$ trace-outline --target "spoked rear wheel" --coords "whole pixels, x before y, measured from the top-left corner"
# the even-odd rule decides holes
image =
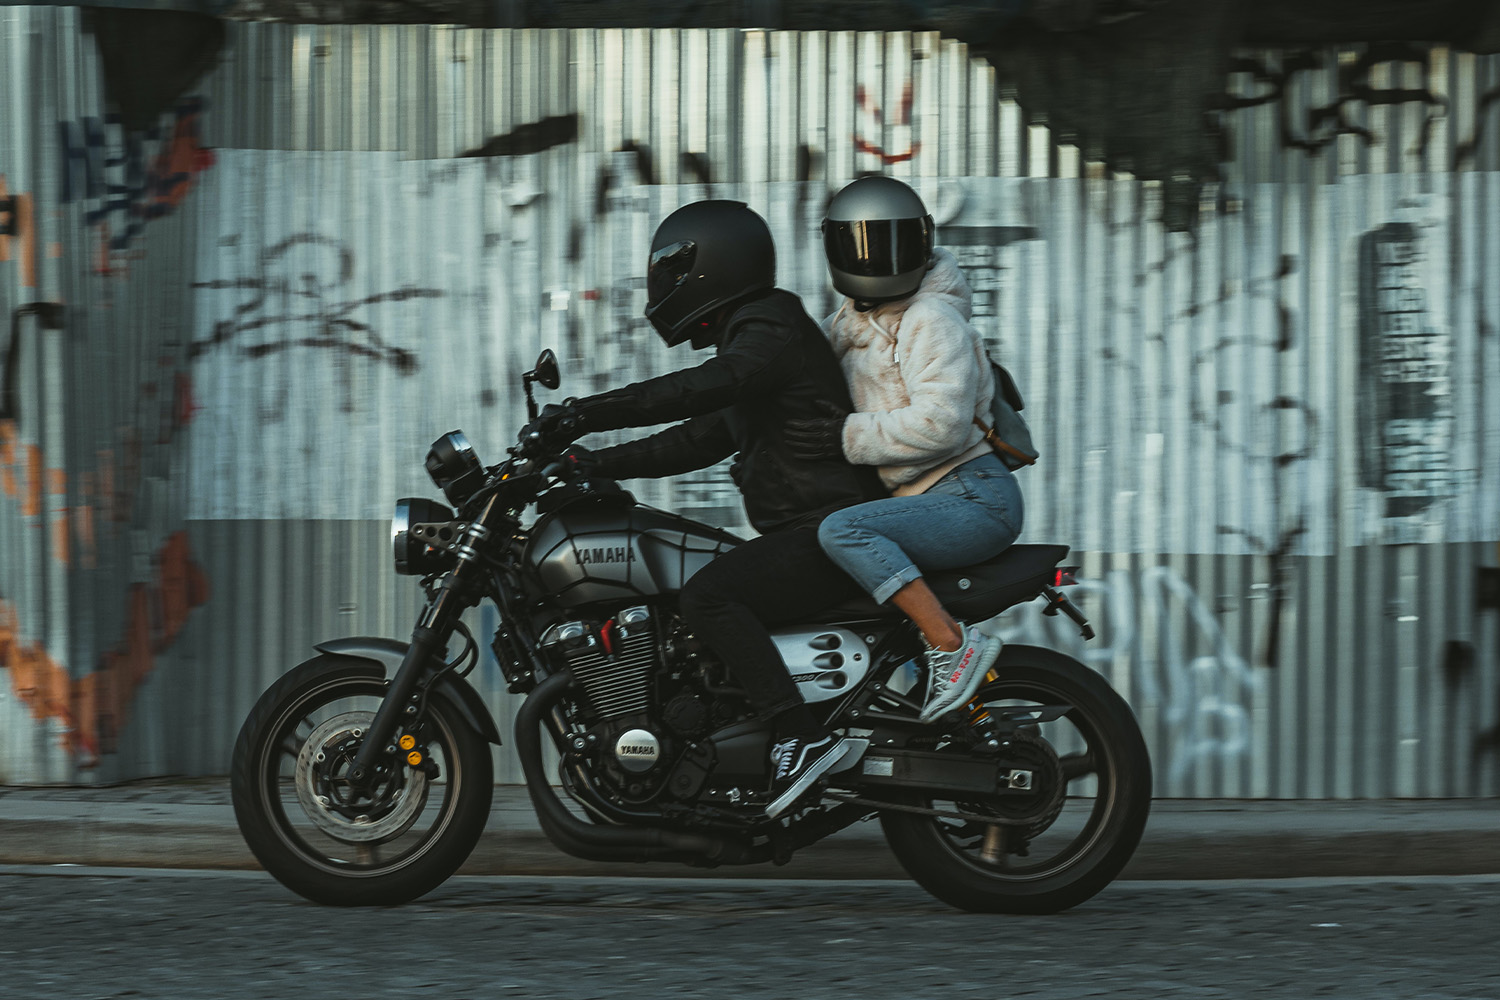
[[[931,894],[958,908],[972,911],[1030,914],[1059,912],[1089,899],[1117,876],[1134,852],[1144,829],[1151,799],[1151,764],[1139,728],[1127,704],[1098,674],[1064,654],[1036,647],[1006,646],[994,668],[1000,678],[981,688],[975,700],[993,714],[1032,707],[1069,706],[1063,717],[1019,730],[1003,754],[1023,764],[1031,787],[1028,793],[950,802],[914,795],[905,804],[938,810],[948,817],[886,810],[880,817],[888,841],[903,867]],[[936,748],[967,752],[943,736],[932,741]]]
[[[470,854],[486,823],[493,790],[490,748],[442,695],[430,695],[411,743],[424,759],[422,768],[405,764],[406,749],[366,795],[353,793],[345,777],[386,690],[379,666],[325,654],[296,667],[269,688],[246,719],[235,748],[231,778],[235,813],[248,846],[266,869],[290,889],[316,902],[337,905],[399,904],[427,893],[451,875]]]

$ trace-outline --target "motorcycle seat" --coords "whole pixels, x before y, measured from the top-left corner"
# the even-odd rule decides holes
[[[1070,550],[1066,545],[1016,544],[990,560],[975,565],[923,574],[937,597],[955,618],[972,622],[989,618],[1014,605],[1037,597],[1053,580],[1057,566]],[[867,596],[822,611],[806,619],[810,623],[829,623],[857,619],[881,618],[901,614],[893,605],[879,605]]]

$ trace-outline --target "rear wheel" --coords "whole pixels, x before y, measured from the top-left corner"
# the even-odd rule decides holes
[[[352,793],[345,776],[386,691],[382,669],[365,661],[323,654],[292,669],[262,695],[243,726],[234,751],[231,779],[234,808],[244,839],[261,864],[285,886],[315,902],[337,905],[397,904],[419,897],[446,880],[468,857],[486,824],[493,790],[492,765],[488,746],[441,693],[429,694],[419,726],[406,726],[414,747],[425,758],[422,768],[407,765],[405,748],[368,794]]]
[[[994,668],[1000,678],[979,689],[975,701],[996,717],[1042,706],[1067,706],[1062,717],[1019,729],[1003,753],[1025,765],[1032,785],[1028,793],[955,802],[914,795],[903,803],[951,814],[940,816],[894,811],[882,812],[881,820],[888,842],[903,867],[930,893],[956,907],[970,911],[1033,914],[1060,912],[1092,897],[1119,874],[1137,847],[1149,813],[1152,780],[1149,756],[1129,705],[1096,673],[1063,653],[1034,647],[1006,646]],[[936,750],[971,752],[947,735],[925,741]]]

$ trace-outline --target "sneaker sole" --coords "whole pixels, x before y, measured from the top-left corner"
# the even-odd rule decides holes
[[[768,819],[775,819],[791,805],[799,799],[816,780],[838,767],[855,749],[861,754],[868,746],[868,741],[844,738],[816,764],[811,767],[790,786],[767,806],[766,815]]]
[[[930,705],[919,715],[919,721],[925,723],[931,722],[956,707],[967,703],[981,685],[998,657],[1003,645],[1000,641],[991,637],[973,670],[961,689],[957,689],[941,702]]]

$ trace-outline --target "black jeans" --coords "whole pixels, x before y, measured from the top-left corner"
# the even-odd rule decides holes
[[[809,614],[865,596],[854,581],[822,551],[815,522],[764,534],[733,548],[691,577],[681,591],[680,610],[691,630],[714,650],[764,718],[801,704],[803,700],[768,632],[769,627],[801,621]]]

